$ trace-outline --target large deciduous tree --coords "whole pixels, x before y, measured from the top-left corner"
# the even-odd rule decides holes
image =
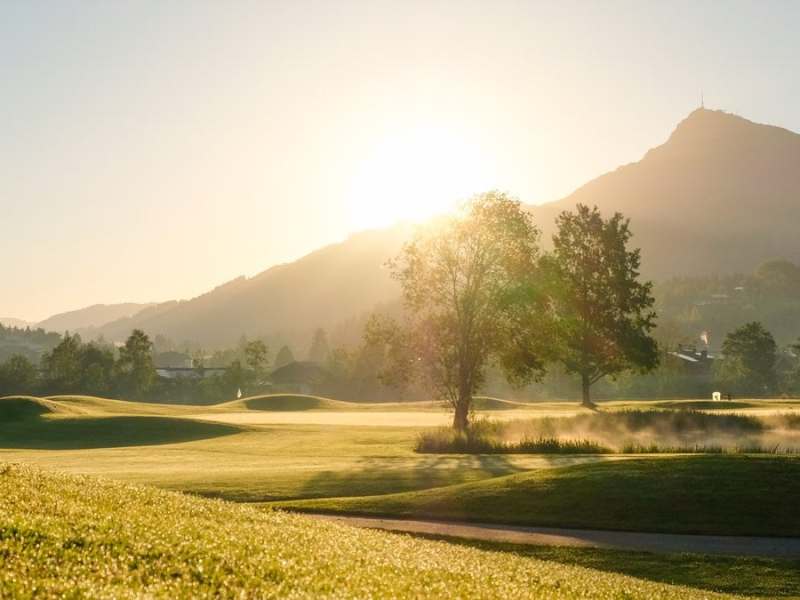
[[[651,283],[639,281],[640,251],[628,247],[631,236],[628,219],[617,213],[605,220],[596,207],[592,209],[579,204],[574,212],[565,211],[558,216],[553,252],[546,261],[551,284],[552,307],[556,316],[557,338],[556,350],[567,371],[578,374],[581,379],[583,406],[592,407],[590,387],[604,376],[613,376],[625,370],[646,371],[656,367],[659,357],[656,341],[649,335],[655,324]]]
[[[722,360],[718,361],[716,368],[717,379],[723,385],[740,393],[759,394],[774,392],[777,378],[775,368],[777,357],[777,346],[772,334],[758,322],[751,322],[735,330],[727,335],[722,346]]]
[[[536,296],[533,284],[539,260],[538,233],[530,215],[521,208],[519,202],[499,192],[489,192],[473,198],[459,214],[421,230],[389,265],[393,275],[401,284],[406,311],[403,322],[376,317],[367,326],[366,337],[369,344],[384,343],[388,368],[384,372],[384,380],[391,384],[406,384],[412,380],[420,381],[440,397],[448,401],[454,412],[453,426],[461,431],[468,427],[473,396],[483,383],[487,365],[494,358],[515,382],[522,383],[539,377],[543,371],[543,362],[537,348],[537,329],[531,322],[541,315],[532,305]]]

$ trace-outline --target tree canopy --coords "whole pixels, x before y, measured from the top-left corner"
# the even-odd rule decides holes
[[[597,209],[578,204],[575,212],[564,211],[557,219],[557,231],[553,238],[553,253],[545,261],[549,275],[552,302],[558,329],[554,343],[560,360],[568,371],[581,377],[583,404],[591,407],[590,386],[602,378],[628,370],[650,370],[658,364],[657,344],[650,334],[655,325],[651,282],[639,282],[640,251],[628,247],[631,236],[628,220],[618,213],[605,220]]]
[[[400,283],[406,310],[403,322],[375,318],[367,328],[367,337],[373,344],[377,340],[385,341],[390,366],[384,375],[387,381],[396,384],[417,380],[448,401],[454,411],[454,428],[465,429],[468,425],[473,396],[484,382],[486,367],[495,358],[517,382],[524,382],[539,377],[544,367],[537,345],[537,329],[531,326],[531,315],[537,315],[532,303],[535,277],[539,258],[538,232],[529,213],[523,210],[518,201],[500,192],[489,192],[474,197],[458,215],[436,223],[420,231],[389,264],[392,274]]]
[[[777,378],[775,368],[777,357],[777,346],[772,334],[758,322],[750,322],[727,335],[722,345],[723,359],[718,363],[717,374],[720,383],[740,393],[753,394],[771,393],[775,388]]]

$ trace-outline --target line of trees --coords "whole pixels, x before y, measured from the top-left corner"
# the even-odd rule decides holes
[[[417,381],[449,401],[454,413],[453,427],[462,430],[468,427],[474,394],[484,385],[488,368],[497,364],[511,383],[520,386],[541,379],[550,363],[558,362],[582,380],[583,404],[592,407],[590,388],[599,379],[629,370],[648,371],[658,364],[657,342],[649,334],[656,324],[650,283],[639,281],[640,251],[628,248],[631,235],[628,220],[618,213],[605,220],[597,209],[579,205],[575,211],[560,214],[552,252],[542,252],[539,232],[530,215],[518,201],[498,191],[473,197],[461,214],[423,229],[388,266],[401,285],[406,310],[402,320],[375,316],[366,328],[365,339],[369,344],[382,344],[389,361],[381,376],[386,383],[400,387]]]
[[[38,366],[25,355],[15,354],[0,364],[0,395],[23,394],[53,395],[60,394],[83,394],[139,400],[154,400],[179,403],[211,403],[234,398],[240,389],[255,393],[261,390],[267,377],[269,366],[269,349],[262,340],[245,341],[240,352],[242,358],[232,359],[223,371],[208,375],[202,359],[196,360],[194,376],[169,379],[158,377],[153,358],[153,343],[142,330],[134,330],[123,345],[117,348],[102,341],[83,342],[79,335],[66,333],[52,349],[43,353]]]
[[[152,343],[146,334],[139,330],[134,330],[123,346],[116,350],[113,346],[100,342],[83,343],[79,335],[66,333],[56,346],[42,355],[39,368],[26,356],[19,354],[11,357],[0,365],[0,394],[11,393],[41,393],[50,394],[81,393],[99,395],[122,395],[137,399],[144,398],[151,389],[156,379],[156,374],[152,358]]]

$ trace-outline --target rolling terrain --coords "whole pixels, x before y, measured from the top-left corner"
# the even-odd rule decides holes
[[[713,597],[714,591],[768,597],[797,597],[800,586],[795,559],[692,555],[665,555],[598,548],[552,548],[448,539],[447,543],[339,526],[278,510],[392,515],[407,518],[431,518],[652,531],[799,534],[800,528],[794,509],[800,461],[795,457],[731,455],[696,456],[556,455],[425,455],[413,451],[418,434],[449,415],[436,403],[362,405],[319,397],[285,394],[247,398],[215,406],[170,406],[82,396],[0,397],[0,531],[14,531],[0,538],[0,595],[30,595],[35,581],[38,597],[60,597],[66,578],[85,596],[106,597],[126,588],[151,597],[193,597],[244,589],[256,595],[318,595],[318,584],[339,598],[377,592],[383,584],[372,581],[372,560],[396,597],[421,595],[409,583],[425,576],[429,587],[450,574],[426,560],[427,552],[436,552],[459,573],[459,585],[485,598],[498,594],[595,597],[618,597],[620,588],[632,597]],[[554,415],[585,415],[576,405],[556,402],[527,405],[485,397],[477,416],[547,420]],[[461,577],[461,570],[495,563],[536,575],[523,594],[492,566],[501,583]],[[737,411],[755,414],[770,410],[783,415],[798,408],[789,401],[742,400]],[[331,588],[331,573],[350,572],[350,555],[359,557],[362,576],[354,582],[342,575]],[[605,404],[603,411],[624,411],[654,404],[630,401]],[[691,402],[664,403],[664,413],[688,413]],[[381,555],[398,558],[404,567],[383,571]],[[320,571],[315,561],[336,547],[338,556]],[[259,417],[294,416],[296,423],[260,423]],[[198,499],[191,495],[255,504],[244,506]],[[319,417],[348,419],[345,424],[315,423]],[[549,574],[572,582],[548,588]],[[423,576],[411,559],[413,554],[427,565]],[[594,587],[578,589],[583,572]],[[339,560],[341,540],[347,540],[347,553]],[[411,427],[402,420],[410,415],[420,421]],[[264,568],[281,575],[263,577]],[[708,411],[711,416],[732,410]]]

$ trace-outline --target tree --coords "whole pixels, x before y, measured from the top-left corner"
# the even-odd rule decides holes
[[[550,276],[552,305],[557,322],[559,342],[556,349],[560,360],[568,372],[578,374],[581,379],[583,406],[592,407],[590,388],[597,380],[628,370],[648,371],[657,366],[659,359],[657,344],[650,334],[655,325],[655,314],[653,310],[652,283],[639,281],[640,251],[627,248],[631,235],[628,221],[618,212],[608,219],[603,219],[598,209],[579,204],[575,212],[562,212],[557,219],[557,233],[553,236],[554,250],[546,262]]]
[[[113,387],[115,371],[115,357],[111,347],[103,346],[96,342],[92,342],[81,347],[80,352],[80,372],[79,387],[81,392],[100,395],[108,393]]]
[[[33,363],[25,356],[16,354],[12,356],[0,366],[0,395],[23,394],[29,394],[33,392],[37,384],[37,370]]]
[[[146,333],[138,329],[134,329],[120,350],[118,366],[124,390],[134,397],[141,397],[149,390],[153,383],[156,375],[152,357],[153,345]]]
[[[256,381],[260,381],[263,377],[267,367],[269,351],[265,343],[260,340],[245,342],[244,350],[245,358],[247,366],[253,371]]]
[[[295,361],[294,355],[291,350],[288,346],[284,345],[279,351],[276,357],[274,365],[276,369],[282,367]]]
[[[330,352],[326,331],[319,327],[314,333],[311,346],[309,352],[309,361],[324,365],[327,360]]]
[[[777,357],[777,346],[772,334],[758,322],[750,322],[727,335],[722,346],[722,360],[718,361],[716,373],[719,382],[742,393],[758,394],[771,392],[775,389],[776,381],[775,365]]]
[[[52,392],[61,393],[66,392],[79,393],[81,374],[81,355],[82,341],[78,334],[70,335],[67,331],[59,344],[42,356],[42,364],[46,390]]]
[[[221,378],[221,384],[223,388],[223,395],[233,397],[239,391],[246,387],[249,379],[248,375],[238,359],[227,366]]]
[[[509,377],[520,383],[539,377],[543,371],[543,363],[533,342],[537,332],[530,322],[530,315],[537,314],[531,304],[532,277],[536,272],[539,255],[537,228],[518,202],[499,192],[489,192],[473,198],[460,214],[419,232],[389,264],[392,274],[400,283],[406,310],[403,324],[391,319],[375,317],[368,324],[365,337],[368,344],[384,344],[389,366],[383,375],[387,384],[404,384],[415,378],[448,402],[454,411],[453,427],[462,431],[468,427],[473,396],[484,382],[486,366],[494,358],[504,366]],[[524,328],[520,319],[527,320]]]

